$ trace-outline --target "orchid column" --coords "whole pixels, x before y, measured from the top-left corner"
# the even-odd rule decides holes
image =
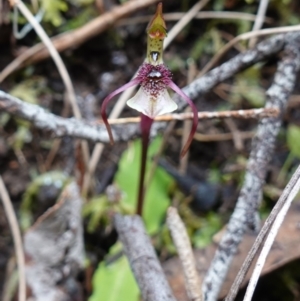
[[[197,110],[193,103],[189,98],[172,80],[172,75],[168,68],[164,65],[162,57],[163,51],[163,43],[164,39],[167,35],[165,22],[162,13],[162,3],[158,3],[157,10],[147,29],[147,56],[145,62],[141,66],[136,77],[131,81],[110,94],[104,100],[101,109],[101,115],[107,129],[111,143],[113,143],[113,138],[110,126],[107,119],[106,111],[106,107],[109,101],[116,95],[133,86],[140,85],[140,88],[134,97],[127,101],[127,105],[141,113],[141,125],[142,147],[141,161],[140,178],[137,207],[137,214],[142,215],[144,195],[144,181],[146,165],[146,160],[151,126],[155,117],[164,114],[169,113],[177,109],[177,104],[171,98],[166,88],[170,88],[188,102],[194,112],[193,125],[187,141],[181,153],[181,157],[185,155],[191,143],[198,124],[198,117]]]

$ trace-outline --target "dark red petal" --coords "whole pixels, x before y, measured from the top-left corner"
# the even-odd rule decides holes
[[[140,80],[136,78],[133,80],[117,89],[108,95],[104,100],[101,106],[101,113],[102,119],[105,125],[109,136],[110,142],[112,145],[114,142],[114,141],[112,133],[111,128],[108,122],[106,112],[106,107],[109,102],[113,97],[127,89],[140,83]]]
[[[181,157],[183,157],[185,155],[189,148],[192,141],[197,128],[198,122],[198,112],[196,107],[193,102],[173,81],[169,81],[171,82],[168,85],[169,87],[186,101],[192,109],[194,115],[193,118],[193,123],[192,128],[187,141],[183,148],[181,152]]]

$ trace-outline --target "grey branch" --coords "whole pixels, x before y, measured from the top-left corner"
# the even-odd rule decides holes
[[[79,120],[75,118],[63,118],[48,112],[39,106],[27,103],[0,90],[0,108],[13,115],[30,121],[38,128],[45,130],[51,131],[53,135],[57,137],[66,136],[70,136],[78,138],[87,139],[96,142],[109,142],[107,131],[103,124],[89,123],[83,120]],[[223,111],[224,112],[199,112],[199,118],[225,118],[229,117],[234,118],[261,118],[269,116],[278,116],[278,111],[270,109],[269,110],[261,109],[253,109],[251,110]],[[140,131],[139,127],[135,124],[130,123],[130,119],[136,121],[140,118],[125,118],[113,120],[111,126],[116,141],[127,141],[139,135]],[[158,131],[162,130],[167,122],[163,121],[161,122],[155,122],[151,130],[151,135],[152,137],[156,136]],[[182,113],[182,115],[178,114],[159,116],[165,118],[165,120],[181,120],[189,115]],[[126,119],[128,122],[125,127],[121,125],[125,123]]]
[[[140,289],[143,301],[176,301],[170,288],[163,271],[149,237],[146,232],[144,225],[140,217],[135,215],[133,216],[124,216],[116,214],[114,219],[115,225],[119,238],[123,245],[125,253],[129,261],[132,270]]]
[[[167,224],[171,234],[173,241],[182,264],[185,280],[185,284],[189,300],[198,301],[202,301],[201,283],[196,266],[195,258],[193,252],[189,236],[186,228],[184,224],[175,207],[169,207],[167,214]]]
[[[51,132],[55,137],[70,136],[78,138],[87,139],[96,142],[100,142],[109,143],[109,138],[104,125],[89,123],[85,121],[72,118],[65,118],[55,115],[36,105],[27,103],[0,90],[0,111],[3,110],[13,115],[32,122],[37,128]],[[127,141],[139,133],[139,127],[136,125],[128,125],[124,130],[124,126],[112,126],[114,136],[117,141]]]
[[[281,125],[281,117],[261,119],[258,128],[257,133],[252,142],[252,148],[248,162],[243,186],[238,199],[237,204],[228,224],[227,230],[223,237],[210,267],[204,281],[203,289],[206,301],[213,301],[217,300],[218,295],[228,270],[229,266],[246,230],[254,224],[256,214],[261,201],[262,193],[262,187],[264,183],[268,165],[272,156],[274,149],[275,140]],[[293,90],[297,73],[299,69],[300,55],[300,36],[299,34],[290,39],[284,50],[284,55],[278,66],[273,83],[266,93],[267,97],[266,107],[278,108],[282,114],[284,111],[290,95]]]
[[[215,301],[236,249],[248,224],[253,220],[253,215],[260,203],[261,191],[265,176],[266,168],[273,150],[274,142],[281,123],[280,119],[275,118],[261,120],[257,135],[254,139],[245,179],[245,183],[240,195],[236,209],[229,223],[228,230],[223,239],[204,283],[204,289],[207,301]],[[293,88],[299,60],[299,44],[294,45],[299,42],[300,33],[292,33],[284,35],[277,35],[260,43],[254,48],[236,56],[220,66],[214,69],[184,88],[184,92],[192,99],[202,95],[221,82],[231,77],[240,71],[279,52],[288,44],[285,50],[285,56],[280,64],[273,84],[267,93],[268,99],[266,107],[275,107],[283,111],[288,97]],[[32,122],[37,128],[49,131],[57,137],[66,136],[66,135],[91,140],[95,142],[108,142],[108,135],[103,125],[93,124],[71,118],[65,119],[50,113],[38,106],[26,103],[0,90],[0,110],[6,111],[11,114]],[[145,250],[145,256],[150,252],[149,263],[153,263],[155,267],[159,266],[159,270],[151,270],[154,274],[161,269],[156,259],[153,249],[146,251],[143,244],[140,251],[135,249],[137,243],[133,244],[135,252],[129,245],[122,225],[133,226],[137,217],[124,218],[116,217],[116,223],[121,238],[127,247],[125,248],[133,267],[141,278],[137,277],[143,293],[147,294],[144,288],[152,281],[143,278],[144,273],[138,273],[138,264],[145,264],[134,255]],[[127,125],[126,127],[122,126],[112,126],[113,134],[116,141],[127,141],[140,133],[138,125]],[[150,134],[154,135],[165,127],[167,123],[155,123]],[[183,109],[187,104],[175,95],[175,99],[179,105],[179,110]],[[175,300],[167,288],[163,293],[167,296],[167,300]],[[134,240],[137,233],[131,238]],[[136,263],[131,259],[136,258]],[[164,283],[167,281],[162,276]],[[153,300],[145,298],[144,300]]]
[[[81,212],[83,200],[81,198],[78,186],[75,182],[71,182],[64,189],[57,203],[46,211],[24,235],[24,247],[27,258],[26,263],[26,271],[27,283],[32,295],[31,300],[40,301],[59,301],[70,300],[73,293],[78,293],[78,299],[81,300],[79,286],[76,280],[78,274],[84,265],[84,248]]]
[[[299,178],[300,171],[299,167],[298,167],[290,181],[284,190],[282,194],[265,222],[260,232],[247,256],[247,257],[234,281],[234,282],[227,297],[226,296],[226,301],[230,301],[234,300],[243,281],[249,269],[251,264],[261,245],[270,228],[278,213],[281,209],[285,203],[292,189],[295,185]],[[296,68],[300,68],[297,65],[300,55],[299,45],[296,40],[295,43],[288,44],[286,47],[286,55],[285,59],[287,65],[289,59],[288,57],[290,52],[291,60],[294,57]]]
[[[0,110],[4,110],[11,114],[32,122],[37,128],[50,131],[55,137],[70,136],[86,139],[96,142],[108,143],[109,141],[107,133],[103,125],[92,124],[84,121],[77,120],[73,118],[66,119],[55,115],[48,112],[38,106],[26,103],[0,90]],[[266,59],[270,56],[275,54],[282,50],[287,42],[298,37],[300,33],[292,33],[294,34],[279,35],[275,36],[260,43],[254,48],[238,55],[220,66],[212,70],[202,77],[196,80],[183,89],[188,96],[193,99],[207,92],[219,83],[231,77],[240,71],[258,62]],[[126,127],[114,125],[112,127],[113,135],[116,141],[127,141],[139,135],[140,133],[139,126],[135,124],[127,124]],[[156,122],[152,128],[151,135],[154,136],[166,126],[166,122]],[[179,105],[180,112],[187,104],[176,95],[175,99]]]
[[[219,83],[233,76],[239,72],[258,62],[262,61],[275,54],[282,50],[287,42],[288,41],[292,40],[300,35],[298,32],[284,35],[277,35],[262,42],[258,44],[254,48],[239,54],[233,58],[224,63],[220,66],[215,68],[198,79],[197,79],[183,89],[186,94],[192,99],[194,99],[200,95],[202,95],[207,92]],[[182,107],[186,107],[186,103],[182,100],[176,95],[174,98],[179,105],[179,109],[182,109]]]

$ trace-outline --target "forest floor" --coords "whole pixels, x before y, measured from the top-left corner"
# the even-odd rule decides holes
[[[200,120],[195,138],[190,148],[187,161],[180,159],[185,122],[178,121],[168,135],[160,134],[153,142],[148,163],[150,167],[162,141],[166,144],[160,156],[159,166],[152,179],[154,187],[149,189],[149,194],[177,207],[191,237],[192,244],[200,253],[213,252],[219,235],[228,221],[235,206],[244,177],[247,161],[251,148],[251,138],[255,135],[258,119],[213,119]],[[84,171],[82,167],[82,151],[76,138],[63,137],[57,151],[53,152],[54,137],[49,133],[36,128],[30,123],[0,111],[0,174],[5,184],[24,233],[45,212],[56,203],[67,180],[71,178],[82,179]],[[145,22],[130,25],[130,17],[121,24],[111,27],[77,47],[71,47],[61,53],[62,58],[71,77],[82,116],[90,122],[100,121],[100,105],[107,94],[129,81],[144,60],[146,49]],[[122,202],[122,194],[136,195],[139,155],[139,137],[133,142],[116,142],[113,146],[105,145],[104,151],[97,164],[85,201],[83,223],[85,250],[88,263],[76,277],[82,291],[82,301],[94,293],[92,286],[92,275],[117,241],[117,235],[111,224],[109,203],[103,210],[97,207],[98,201],[110,199],[111,188],[118,192],[117,201]],[[164,53],[165,64],[169,67],[178,86],[183,87],[194,80],[216,52],[231,39],[241,33],[251,30],[253,22],[242,19],[195,19],[185,26]],[[193,100],[199,111],[239,110],[264,107],[265,93],[272,83],[281,52],[219,84],[208,92]],[[263,219],[267,217],[299,162],[300,152],[297,148],[300,140],[300,88],[298,75],[295,88],[290,99],[268,168],[260,214]],[[36,104],[59,116],[72,117],[73,113],[65,104],[65,88],[59,72],[51,59],[47,58],[16,70],[0,83],[0,89],[25,101]],[[293,253],[300,246],[288,244],[298,236],[293,232],[284,234],[292,238],[284,243],[289,246],[286,251],[286,260],[269,267],[268,276],[263,276],[255,296],[259,300],[299,300],[300,286],[298,269],[300,252]],[[24,39],[15,40],[11,22],[0,24],[0,71],[19,55],[37,43],[38,38],[32,30]],[[153,227],[153,243],[161,260],[166,263],[166,269],[176,269],[179,264],[176,260],[168,261],[177,256],[166,229],[165,217],[158,205],[153,205],[151,216],[158,215],[160,220],[149,219],[149,227]],[[15,265],[13,241],[4,210],[0,206],[0,292],[11,281]],[[300,21],[300,6],[297,0],[284,4],[272,0],[266,14],[271,20],[264,28],[295,24]],[[68,1],[70,11],[62,13],[63,23],[56,28],[50,21],[42,23],[50,37],[62,33],[74,26],[71,22],[77,14],[85,14],[88,21],[94,17],[96,4],[77,6]],[[204,10],[257,13],[257,2],[227,1],[211,1]],[[180,4],[170,1],[164,1],[164,13],[188,11],[196,1],[184,1]],[[247,41],[231,49],[218,61],[217,66],[248,49]],[[131,16],[152,15],[156,4],[138,11]],[[193,185],[202,185],[203,193],[196,198],[190,196]],[[139,116],[136,112],[125,106],[120,117]],[[114,107],[117,99],[108,104],[108,112]],[[113,6],[109,1],[103,1],[107,7],[104,12]],[[167,21],[168,28],[172,28],[176,21]],[[90,154],[96,143],[89,141]],[[132,203],[124,201],[130,212]],[[125,185],[130,186],[127,191],[122,190]],[[130,156],[137,162],[132,163]]]

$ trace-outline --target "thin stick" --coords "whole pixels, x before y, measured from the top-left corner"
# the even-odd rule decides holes
[[[196,264],[194,256],[189,237],[184,224],[179,215],[176,208],[172,207],[169,207],[167,213],[167,224],[169,229],[171,233],[172,238],[177,250],[180,260],[182,264],[185,278],[185,284],[189,299],[195,301],[201,301],[202,299],[201,284],[199,276],[196,268]]]
[[[233,138],[234,145],[236,150],[239,151],[243,150],[244,148],[244,144],[240,134],[240,132],[236,125],[232,119],[225,119],[224,122],[230,131],[231,131]]]
[[[232,133],[223,133],[211,134],[207,134],[195,133],[194,138],[194,140],[202,142],[207,142],[224,141],[233,140],[233,138],[234,138]],[[249,139],[253,138],[253,137],[255,134],[255,132],[250,131],[248,132],[239,132],[240,137],[242,140]],[[180,135],[182,135],[183,132],[182,129],[177,129],[175,132],[175,134]]]
[[[294,181],[296,178],[296,182],[294,185],[290,185],[290,181],[284,190],[288,189],[289,191],[288,195],[283,204],[280,210],[276,216],[263,247],[249,282],[245,296],[243,301],[249,301],[251,300],[262,269],[265,263],[267,256],[268,255],[281,225],[292,202],[300,189],[300,164],[292,177]]]
[[[51,40],[48,36],[44,30],[29,10],[24,4],[21,0],[11,0],[11,3],[19,9],[25,17],[30,23],[47,48],[52,58],[55,63],[65,85],[69,100],[71,104],[75,117],[79,119],[81,118],[81,113],[77,104],[76,99],[74,88],[71,80],[63,61],[60,56],[58,52],[54,46]]]
[[[149,237],[146,232],[144,224],[140,216],[135,215],[129,216],[123,216],[117,213],[114,217],[114,224],[118,233],[119,239],[122,243],[124,250],[124,252],[129,262],[134,275],[140,289],[143,300],[152,301],[164,300],[165,301],[176,301],[171,290],[168,282],[152,245]]]
[[[133,10],[139,9],[142,6],[150,5],[150,3],[141,2],[143,3],[133,5],[133,3],[119,7],[112,11],[107,13],[103,16],[99,17],[87,24],[83,27],[56,37],[52,38],[52,40],[55,44],[58,47],[63,37],[65,41],[62,49],[57,49],[60,51],[64,50],[72,46],[74,47],[74,43],[77,46],[86,40],[103,31],[108,27],[110,23],[109,20],[114,19],[118,19],[124,15],[129,13]],[[30,48],[17,57],[14,61],[4,68],[0,74],[0,83],[8,76],[18,68],[24,65],[24,62],[31,58],[35,54],[45,49],[44,45],[41,43]],[[198,13],[196,17],[200,18],[204,18],[205,14],[209,18],[218,18],[229,19],[233,18],[245,20],[254,20],[256,17],[249,14],[237,12],[207,12]],[[170,16],[170,20],[177,20],[183,17],[184,13],[174,13],[174,17]],[[271,23],[271,19],[266,17],[266,23]],[[145,22],[148,22],[149,16]],[[135,17],[129,20],[135,20]],[[135,3],[139,1],[131,1]],[[137,22],[141,22],[139,19]],[[135,7],[138,5],[138,8]]]
[[[290,207],[292,202],[299,191],[300,187],[300,165],[299,165],[283,192],[276,205],[278,204],[278,206],[274,207],[270,215],[272,218],[272,220],[267,219],[264,227],[261,231],[259,235],[264,234],[265,237],[266,231],[270,230],[268,235],[262,250],[258,259],[250,280],[244,299],[244,301],[250,301],[254,292],[259,276],[264,265],[273,243],[280,227],[288,210]],[[262,240],[256,240],[253,246],[256,245],[256,250],[260,247]],[[252,246],[250,253],[252,253]]]
[[[224,46],[221,50],[217,52],[214,56],[205,66],[201,71],[198,76],[199,78],[203,75],[213,67],[225,53],[237,43],[240,41],[249,39],[253,37],[263,36],[267,35],[283,33],[291,32],[300,31],[300,25],[297,25],[293,26],[288,26],[261,30],[244,33],[236,37]]]
[[[299,180],[300,166],[299,166],[281,194],[279,199],[272,210],[265,222],[247,256],[235,279],[225,300],[226,301],[233,301],[235,298],[240,287],[243,282],[253,260],[264,240],[278,214],[282,209],[287,201],[288,197],[291,195],[294,188]]]
[[[198,119],[206,119],[227,118],[233,118],[246,119],[255,118],[274,117],[278,116],[279,112],[276,108],[258,108],[260,109],[237,110],[228,111],[212,112],[198,112]],[[193,119],[193,112],[185,112],[183,113],[162,115],[154,118],[154,121],[160,121],[185,120],[189,120]],[[109,123],[113,125],[114,124],[122,124],[135,123],[139,123],[141,119],[140,117],[126,117],[128,118],[109,119]],[[98,122],[102,124],[104,122],[100,121]]]
[[[256,15],[247,13],[239,12],[219,11],[221,12],[211,11],[206,11],[202,12],[198,12],[195,16],[194,19],[224,19],[250,21],[256,21]],[[145,23],[149,22],[153,16],[140,16],[129,18],[124,19],[117,22],[115,26],[122,26],[138,24]],[[165,21],[178,21],[184,17],[185,13],[176,12],[174,13],[168,13],[164,14]],[[272,23],[272,19],[265,16],[264,21],[265,23],[270,24]]]
[[[142,7],[139,6],[146,6],[152,3],[148,3],[142,3],[134,6],[130,5],[119,7],[112,11],[104,14],[94,20],[91,21],[83,27],[59,36],[53,37],[52,40],[58,47],[63,37],[66,42],[64,42],[64,49],[58,49],[59,52],[75,45],[77,46],[86,40],[99,33],[105,30],[110,24],[109,19],[119,19],[124,15],[129,13]],[[24,65],[24,62],[40,51],[44,52],[44,45],[40,43],[28,49],[20,55],[6,67],[2,71],[0,74],[0,82],[1,82],[14,71]],[[206,11],[204,12],[200,12],[194,17],[198,19],[205,19],[209,18],[214,19],[232,19],[254,21],[256,16],[254,15],[238,12],[222,12]],[[129,24],[135,24],[144,22],[147,23],[152,16],[144,16],[142,17],[135,17],[128,19],[117,21],[116,26],[123,26]],[[182,18],[186,13],[171,13],[164,15],[167,21],[176,21]],[[271,24],[273,19],[267,17],[264,22]]]
[[[18,26],[18,10],[17,6],[14,7],[13,26],[13,32],[16,39],[21,39],[23,38],[33,29],[31,23],[29,22],[25,25],[23,27],[21,31],[19,33]],[[43,8],[41,8],[38,13],[34,17],[37,21],[39,23],[41,22],[45,12]]]
[[[188,137],[190,132],[192,128],[192,122],[189,120],[185,120],[183,123],[183,134],[181,137],[181,148],[182,150],[186,142],[186,137]],[[196,77],[197,69],[196,65],[193,59],[191,59],[188,63],[188,69],[187,84],[190,84],[194,79]],[[187,169],[189,158],[189,149],[184,157],[180,157],[179,168],[179,172],[183,175],[185,174]],[[188,106],[185,110],[186,114],[187,113],[191,112],[191,108]]]
[[[250,227],[257,227],[257,211],[261,201],[262,193],[262,188],[264,184],[268,165],[271,157],[274,150],[275,140],[281,125],[281,117],[264,119],[259,123],[256,136],[253,138],[251,151],[246,169],[244,182],[239,195],[236,207],[230,218],[226,231],[221,240],[204,280],[204,286],[203,290],[207,301],[215,301],[217,298],[222,285],[234,256],[246,230]],[[290,35],[295,37],[285,46],[285,51],[279,64],[272,84],[266,93],[267,99],[265,107],[277,107],[280,111],[282,115],[287,104],[289,96],[293,90],[296,79],[296,75],[299,69],[299,56],[300,58],[299,46],[300,40],[298,35]]]
[[[21,54],[17,57],[4,68],[0,73],[0,83],[4,81],[7,77],[20,67],[21,64],[27,59],[32,56],[36,53],[44,48],[44,44],[40,43],[33,46]]]
[[[266,11],[268,6],[269,0],[260,0],[260,2],[256,19],[254,24],[253,25],[252,31],[256,31],[260,29],[261,29],[262,26],[265,18]],[[253,48],[256,43],[257,39],[256,37],[252,38],[251,38],[249,42],[249,48]]]
[[[183,124],[183,129],[181,137],[181,149],[183,148],[186,142],[188,136],[191,130],[192,126],[192,122],[189,120],[185,120]],[[189,150],[188,150],[185,155],[184,157],[180,157],[179,168],[179,172],[183,175],[185,174],[187,169],[189,158]],[[185,113],[190,113],[191,110],[189,106],[185,109]]]
[[[117,20],[127,15],[151,4],[158,0],[147,0],[141,1],[137,0],[135,1],[128,1],[124,4],[115,7],[111,10],[92,20],[83,26],[74,30],[69,31],[51,38],[52,41],[56,49],[60,52],[71,47],[77,47],[86,41],[102,32],[108,28]],[[25,51],[12,62],[4,68],[0,74],[0,82],[2,82],[6,77],[17,69],[27,64],[36,62],[49,56],[49,52],[42,42]]]
[[[22,241],[21,234],[16,216],[9,196],[2,178],[0,174],[0,194],[6,214],[12,233],[17,261],[19,274],[19,278],[18,299],[20,301],[26,301],[26,287],[25,266],[25,259]]]
[[[67,136],[85,139],[96,142],[100,141],[106,143],[109,141],[107,132],[103,124],[87,123],[86,121],[73,118],[64,118],[48,112],[39,106],[27,103],[0,90],[0,109],[12,115],[32,122],[34,126],[42,130],[50,131],[55,137],[60,137]],[[127,141],[140,134],[140,130],[136,125],[132,126],[128,124],[126,127],[122,126],[113,125],[112,128],[114,132],[114,139],[117,141]],[[246,116],[250,117],[250,114],[240,114],[238,110],[225,112],[199,112],[199,118],[215,118],[232,117],[236,114],[236,117]],[[152,128],[151,135],[156,135],[161,130],[165,129],[166,124],[162,122],[158,123]],[[196,139],[205,139],[208,137],[212,137],[212,139],[220,139],[215,135],[207,135],[204,137],[202,135],[198,137],[196,132]],[[184,120],[181,114],[177,114],[168,120],[173,121],[177,116],[179,120]],[[133,118],[125,121],[126,123],[133,122],[139,122],[139,119]],[[269,108],[269,112],[270,116],[273,108]],[[224,137],[224,139],[231,139],[231,136]],[[275,110],[273,116],[277,116],[277,111]],[[235,112],[235,114],[227,115],[229,112]],[[254,119],[258,117],[258,115],[253,115]],[[265,116],[269,116],[265,110]],[[120,123],[124,125],[124,120]],[[258,111],[263,109],[254,109]],[[193,116],[186,116],[190,118]],[[226,135],[230,134],[222,134]]]
[[[162,48],[166,49],[170,44],[173,40],[181,31],[197,14],[210,0],[202,0],[198,2],[185,14],[184,15],[172,28],[172,29],[168,34],[168,35],[164,41],[164,47]]]

